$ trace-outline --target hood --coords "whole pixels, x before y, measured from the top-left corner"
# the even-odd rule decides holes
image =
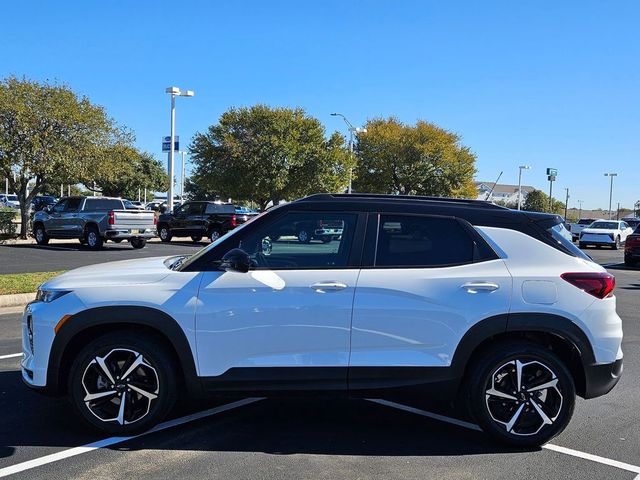
[[[613,229],[591,228],[584,228],[583,230],[582,228],[582,233],[599,234],[614,234],[619,232],[619,229]]]
[[[41,286],[45,289],[76,289],[90,287],[104,287],[129,285],[133,286],[158,282],[165,278],[170,272],[165,262],[169,257],[154,257],[149,258],[119,261],[98,264],[75,269],[49,280]]]

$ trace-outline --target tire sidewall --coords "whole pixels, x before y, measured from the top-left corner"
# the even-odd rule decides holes
[[[158,232],[158,236],[159,236],[161,241],[165,242],[169,242],[171,240],[172,236],[170,231],[168,227],[163,225],[159,228]],[[165,236],[161,235],[164,230],[166,232]]]
[[[570,372],[564,364],[551,352],[543,347],[527,342],[513,342],[509,344],[502,344],[478,358],[468,378],[467,406],[470,413],[486,433],[501,442],[519,446],[538,446],[544,444],[563,431],[573,414],[576,394],[574,382]],[[563,399],[562,408],[557,418],[552,425],[543,427],[537,434],[528,436],[520,436],[508,433],[503,425],[496,423],[489,414],[486,404],[486,391],[493,372],[500,366],[514,359],[531,361],[536,359],[550,368],[557,376]]]
[[[127,434],[142,431],[151,427],[163,419],[175,403],[176,391],[176,381],[175,368],[171,361],[171,357],[161,345],[135,334],[128,332],[115,332],[98,338],[81,350],[73,362],[68,380],[69,399],[86,423],[97,429],[114,434]],[[121,425],[116,422],[104,422],[97,418],[86,406],[83,400],[85,393],[81,380],[88,364],[98,355],[105,355],[114,348],[127,348],[142,354],[147,362],[157,371],[159,386],[158,398],[153,401],[150,411],[145,417],[129,425]]]

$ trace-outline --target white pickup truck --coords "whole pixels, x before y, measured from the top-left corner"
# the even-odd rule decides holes
[[[99,197],[69,197],[61,199],[54,207],[35,213],[33,221],[33,235],[39,245],[46,245],[51,238],[68,239],[77,239],[92,249],[100,249],[107,240],[119,243],[124,240],[129,241],[132,247],[137,249],[142,248],[146,245],[146,241],[156,235],[156,217],[154,211],[126,210],[122,200],[117,198]]]
[[[582,218],[584,219],[579,219],[577,223],[570,224],[570,231],[572,235],[573,241],[575,241],[579,239],[580,234],[584,228],[586,228],[593,223],[597,219],[586,218]]]

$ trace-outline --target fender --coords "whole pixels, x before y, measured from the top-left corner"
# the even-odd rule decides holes
[[[184,380],[190,393],[195,396],[199,396],[201,389],[192,352],[187,339],[182,329],[174,319],[166,313],[151,307],[133,306],[107,306],[88,309],[74,315],[64,323],[54,338],[49,357],[47,377],[47,384],[53,392],[60,391],[64,386],[64,380],[60,378],[60,372],[63,367],[62,362],[65,350],[74,337],[90,328],[101,326],[131,326],[140,325],[152,328],[160,333],[174,349],[184,376]]]

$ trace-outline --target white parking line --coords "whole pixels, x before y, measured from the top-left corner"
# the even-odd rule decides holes
[[[542,446],[542,448],[564,454],[580,458],[594,462],[610,466],[623,470],[639,474],[633,480],[640,480],[640,466],[633,465],[626,463],[564,447],[548,443]],[[416,414],[476,431],[482,431],[478,425],[423,410],[381,399],[367,399],[368,401],[390,407]]]
[[[16,354],[12,354],[4,355],[0,356],[0,360],[14,358],[19,357],[23,355],[22,353],[14,353]]]
[[[136,435],[121,437],[111,437],[78,447],[72,448],[38,458],[13,465],[0,469],[0,478],[48,464],[110,446],[124,442],[143,436],[210,416],[227,411],[262,400],[262,398],[248,398],[175,419],[159,424],[155,427],[145,432]]]

